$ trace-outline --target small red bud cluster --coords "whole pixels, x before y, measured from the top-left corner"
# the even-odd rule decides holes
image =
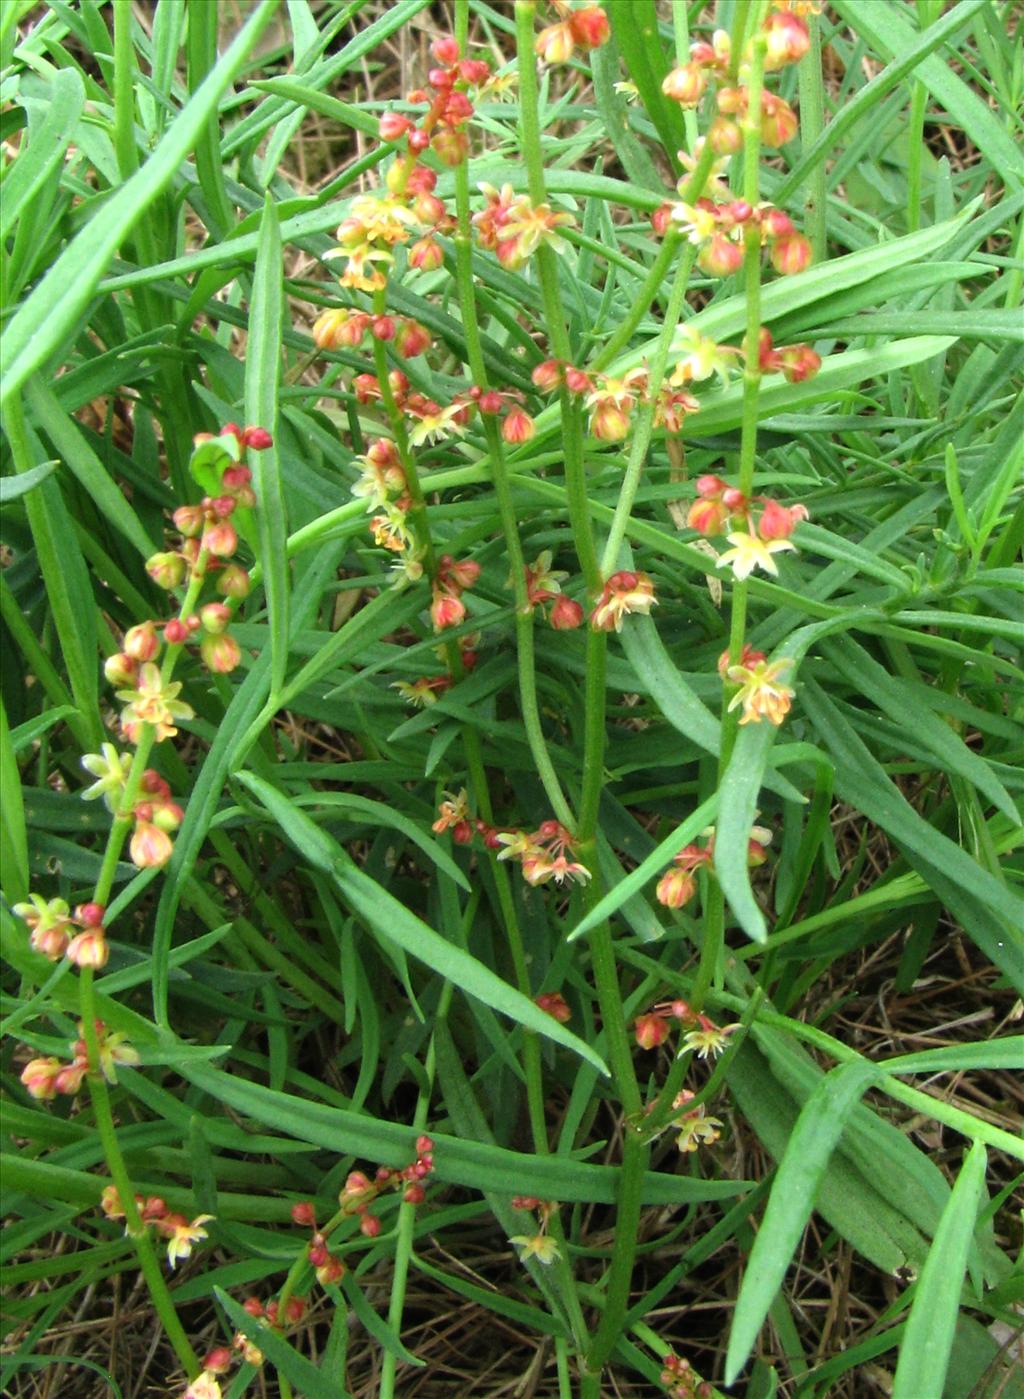
[[[31,947],[53,962],[66,955],[75,966],[99,969],[106,965],[109,953],[103,922],[105,910],[100,904],[92,902],[78,905],[72,913],[67,903],[59,898],[47,901],[38,895],[31,895],[29,901],[13,905],[13,911],[29,926]],[[53,1097],[53,1093],[33,1094],[33,1096]],[[62,1088],[54,1091],[68,1091]]]
[[[437,574],[433,587],[433,597],[430,610],[431,620],[436,631],[459,625],[466,617],[466,608],[461,599],[461,594],[472,587],[480,576],[480,565],[472,560],[457,561],[445,553],[439,560]]]
[[[562,994],[557,992],[543,993],[535,997],[535,1004],[561,1024],[567,1024],[572,1018],[571,1009]]]
[[[400,1168],[378,1167],[372,1179],[362,1171],[350,1172],[338,1198],[343,1213],[358,1216],[360,1232],[367,1238],[376,1238],[381,1232],[380,1220],[369,1210],[372,1204],[384,1191],[401,1191],[403,1202],[414,1205],[422,1203],[425,1198],[425,1185],[433,1172],[433,1139],[422,1133],[415,1142],[416,1157],[410,1165]],[[314,1240],[323,1238],[314,1234]]]
[[[78,1093],[89,1067],[87,1047],[79,1024],[79,1038],[71,1044],[72,1059],[66,1065],[52,1055],[31,1060],[21,1073],[20,1080],[32,1098],[42,1101],[50,1101],[58,1094],[72,1096]],[[134,1066],[139,1063],[139,1056],[120,1032],[108,1036],[103,1021],[95,1020],[95,1026],[98,1049],[99,1068],[107,1080],[116,1083],[116,1068],[118,1064]]]
[[[802,343],[779,349],[774,348],[771,332],[763,326],[759,333],[758,357],[761,373],[781,372],[789,383],[803,382],[814,377],[821,367],[821,358],[809,345]]]
[[[519,861],[524,880],[534,887],[552,882],[561,887],[565,882],[587,884],[592,874],[586,866],[569,858],[575,849],[576,839],[558,820],[549,819],[542,822],[538,829],[532,833],[521,829],[499,830],[478,821],[477,826],[487,848],[498,851],[498,861],[515,859]]]
[[[171,835],[179,828],[184,817],[183,809],[172,800],[169,784],[153,769],[146,769],[142,776],[139,799],[131,809],[135,825],[129,848],[131,860],[139,868],[162,867],[171,857],[173,850]]]
[[[663,1358],[663,1368],[660,1375],[660,1381],[671,1399],[711,1399],[713,1388],[709,1382],[700,1380],[691,1367],[689,1361],[669,1351]]]
[[[806,507],[801,502],[788,507],[766,497],[747,497],[716,475],[708,474],[697,478],[697,498],[688,510],[687,525],[706,537],[737,531],[755,535],[764,542],[788,540],[799,523],[809,517]],[[755,518],[755,506],[761,507]]]
[[[312,332],[313,339],[319,348],[325,350],[359,347],[369,332],[372,338],[390,344],[401,358],[416,358],[432,346],[432,338],[426,327],[413,318],[371,314],[346,308],[335,308],[322,314],[314,324]]]
[[[617,572],[609,577],[591,614],[590,625],[596,631],[621,631],[624,616],[631,614],[649,615],[651,606],[656,605],[653,582],[646,573],[625,570]]]
[[[607,43],[610,36],[610,27],[607,15],[601,6],[587,4],[574,10],[563,0],[556,0],[554,7],[560,18],[557,22],[541,30],[535,41],[535,51],[542,61],[549,64],[567,63],[574,55],[577,49],[588,52]]]

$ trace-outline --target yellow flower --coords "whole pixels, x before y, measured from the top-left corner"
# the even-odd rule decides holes
[[[547,1267],[559,1257],[558,1243],[554,1238],[541,1234],[534,1236],[510,1236],[510,1242],[517,1248],[521,1262],[533,1258]]]
[[[172,1269],[176,1266],[177,1260],[189,1257],[195,1244],[207,1238],[207,1232],[202,1226],[215,1217],[209,1214],[201,1214],[190,1222],[183,1221],[173,1223],[172,1230],[167,1246],[168,1259]]]
[[[781,682],[779,678],[791,665],[788,657],[774,662],[758,661],[752,666],[732,666],[727,671],[727,679],[740,687],[729,703],[729,712],[742,705],[743,715],[739,721],[741,725],[767,718],[775,726],[781,725],[796,691]]]
[[[778,577],[778,568],[771,555],[784,551],[794,551],[796,546],[789,539],[774,539],[765,541],[745,531],[727,534],[727,541],[734,546],[718,558],[717,567],[730,566],[737,580],[742,581],[748,578],[755,568],[759,567],[769,574]]]
[[[466,428],[458,420],[458,416],[462,410],[458,404],[451,404],[440,409],[438,413],[428,414],[420,418],[409,434],[409,445],[417,446],[442,440],[454,432],[461,435]]]

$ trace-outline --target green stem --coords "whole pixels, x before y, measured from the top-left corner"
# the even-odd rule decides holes
[[[524,556],[501,436],[493,417],[484,414],[483,424],[491,460],[491,473],[509,559],[516,614],[517,663],[521,712],[531,754],[555,817],[570,830],[575,822],[548,752],[541,725],[534,658],[534,610],[528,598]],[[455,237],[457,291],[467,349],[467,361],[475,386],[489,388],[476,309],[475,285],[472,270],[472,254],[468,166],[466,161],[455,169],[458,230]]]
[[[813,14],[808,17],[810,47],[798,64],[800,132],[802,151],[810,150],[822,132],[824,125],[824,92],[822,72],[820,17]],[[827,251],[827,179],[825,163],[819,160],[808,176],[805,192],[805,220],[815,262],[823,261]],[[911,135],[910,151],[912,156],[915,144]]]
[[[637,491],[653,429],[656,402],[662,386],[670,350],[683,305],[696,250],[692,245],[688,245],[678,263],[663,324],[650,366],[647,390],[649,401],[638,415],[634,428],[629,457],[611,527],[600,564],[601,575],[605,578],[615,571]]]
[[[165,1333],[189,1378],[194,1379],[200,1371],[200,1365],[182,1326],[153,1248],[152,1240],[136,1205],[134,1187],[119,1146],[106,1082],[101,1071],[96,1018],[93,968],[83,967],[79,979],[82,1032],[89,1064],[87,1079],[96,1127],[107,1166],[117,1191],[125,1217],[127,1235],[132,1241],[152,1301]]]
[[[126,180],[139,167],[134,131],[135,109],[135,85],[134,78],[135,62],[131,31],[132,21],[132,0],[114,0],[113,12],[114,26],[114,143],[118,168],[122,180]]]
[[[403,1200],[399,1208],[396,1236],[393,1273],[388,1314],[388,1323],[396,1335],[401,1333],[402,1321],[410,1260],[412,1253],[416,1206]],[[419,1094],[413,1125],[417,1135],[422,1133],[426,1125],[435,1070],[435,1046],[432,1038],[425,1060],[424,1070],[428,1086]],[[393,1352],[387,1350],[383,1357],[379,1395],[381,1399],[394,1399],[397,1359]]]
[[[574,397],[564,390],[560,395],[565,473],[571,522],[581,569],[588,591],[595,597],[600,591],[602,583],[592,525],[587,507],[587,486],[584,462],[581,411]],[[536,206],[546,203],[546,186],[539,120],[539,99],[533,41],[536,0],[516,0],[515,11],[523,159],[526,166],[530,201]],[[550,247],[542,243],[534,255],[537,269],[549,342],[555,357],[566,362],[571,362],[571,348],[559,287],[557,257]]]

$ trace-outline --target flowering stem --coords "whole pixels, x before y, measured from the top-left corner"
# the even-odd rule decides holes
[[[588,509],[580,408],[573,396],[563,389],[560,396],[566,485],[571,522],[580,565],[588,591],[596,597],[603,583]],[[515,0],[517,54],[521,99],[522,154],[527,170],[529,196],[534,206],[546,203],[546,187],[539,121],[539,99],[533,43],[536,0]],[[566,362],[571,361],[571,348],[562,307],[556,253],[542,242],[535,255],[549,341],[555,357]]]
[[[524,727],[534,763],[555,817],[569,829],[575,824],[549,754],[540,721],[534,656],[533,609],[528,598],[524,557],[501,436],[492,415],[481,415],[491,458],[491,472],[509,559],[516,614],[515,618],[520,702]],[[468,165],[464,161],[454,169],[458,226],[455,238],[457,291],[466,343],[468,364],[475,386],[489,388],[477,317],[471,243]],[[457,17],[469,12],[462,0],[457,5]],[[456,38],[460,26],[457,18]]]
[[[619,555],[640,481],[644,463],[653,428],[656,400],[662,386],[671,345],[680,316],[696,251],[693,245],[688,244],[677,266],[663,325],[656,346],[649,373],[647,393],[650,401],[637,416],[630,448],[630,453],[611,527],[600,564],[602,577],[606,577],[616,569]]]
[[[118,1142],[106,1083],[101,1069],[95,1011],[94,968],[82,967],[79,979],[82,1030],[89,1066],[87,1078],[95,1123],[107,1165],[125,1215],[126,1233],[133,1243],[144,1279],[163,1328],[179,1360],[191,1380],[199,1373],[200,1365],[177,1315],[174,1303],[155,1254],[149,1233],[136,1205],[134,1188]]]

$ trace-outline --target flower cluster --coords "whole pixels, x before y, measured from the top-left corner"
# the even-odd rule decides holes
[[[727,1047],[728,1037],[738,1026],[734,1025],[719,1027],[703,1013],[695,1012],[685,1000],[677,998],[669,1002],[660,1003],[651,1010],[637,1017],[634,1023],[634,1031],[637,1044],[645,1050],[657,1048],[665,1041],[672,1028],[690,1027],[682,1036],[680,1052],[687,1050],[693,1051],[700,1058],[717,1057]]]
[[[677,909],[683,907],[694,895],[697,888],[696,875],[702,868],[713,874],[714,840],[714,828],[710,827],[704,834],[705,844],[690,843],[677,853],[667,871],[661,876],[656,889],[656,897],[662,905]],[[767,858],[767,848],[772,839],[772,832],[764,827],[754,826],[748,844],[748,862],[751,867],[759,867]]]
[[[712,1385],[707,1381],[700,1380],[691,1367],[689,1361],[668,1351],[662,1361],[662,1370],[659,1377],[670,1399],[710,1399],[714,1391]]]
[[[119,754],[113,744],[103,743],[101,753],[83,755],[82,766],[97,780],[81,792],[83,800],[91,800],[102,796],[109,810],[118,817],[133,817],[135,825],[129,849],[132,862],[139,868],[162,867],[174,853],[170,835],[179,828],[184,816],[182,808],[172,800],[170,786],[153,768],[145,769],[141,775],[136,798],[128,811],[122,805],[131,762],[129,754]],[[143,687],[148,687],[148,692],[159,692],[162,688],[159,669],[154,665],[144,664],[139,675],[139,689],[130,693],[137,696]],[[172,697],[168,700],[164,689],[164,703],[187,709]]]
[[[790,537],[800,522],[809,518],[806,507],[799,503],[787,507],[767,497],[749,497],[714,474],[699,476],[696,483],[697,497],[687,513],[687,524],[707,538],[724,533],[731,548],[718,558],[717,567],[731,567],[736,580],[743,581],[757,568],[773,576],[779,575],[773,554],[796,549]]]
[[[568,245],[558,230],[576,223],[571,213],[553,210],[547,203],[533,204],[528,195],[515,193],[510,183],[503,185],[500,190],[484,181],[477,185],[485,199],[485,206],[471,218],[480,247],[494,252],[502,265],[513,270],[523,266],[542,243],[559,253],[566,251]]]
[[[75,966],[98,969],[104,967],[110,955],[103,923],[105,909],[95,902],[79,904],[72,913],[67,903],[60,899],[44,900],[40,895],[30,894],[28,901],[14,905],[13,910],[29,927],[32,948],[54,962],[66,955]]]
[[[66,1065],[54,1056],[34,1058],[25,1067],[20,1076],[20,1080],[32,1098],[42,1101],[50,1101],[58,1094],[73,1096],[78,1093],[88,1069],[88,1056],[81,1023],[78,1039],[71,1044],[72,1061]],[[118,1065],[133,1066],[139,1064],[139,1056],[122,1032],[107,1033],[103,1022],[97,1020],[95,1024],[100,1068],[107,1081],[116,1084],[116,1069]]]
[[[621,631],[624,616],[632,614],[649,615],[651,606],[656,605],[653,582],[645,572],[619,571],[609,577],[590,616],[590,626],[597,631]]]
[[[743,712],[738,724],[758,723],[765,719],[775,726],[780,726],[790,708],[796,692],[781,679],[790,670],[791,662],[787,657],[769,663],[763,653],[746,646],[739,664],[725,666],[724,677],[738,688],[728,704],[729,712],[741,707]]]
[[[558,1207],[556,1203],[529,1196],[514,1196],[512,1200],[513,1208],[523,1211],[537,1212],[538,1228],[536,1234],[511,1236],[509,1241],[516,1247],[520,1260],[524,1262],[533,1259],[544,1265],[550,1265],[560,1256],[557,1240],[547,1233],[551,1218],[557,1214]]]
[[[715,200],[703,195],[691,203],[684,200],[662,204],[652,215],[652,225],[656,233],[663,234],[672,226],[698,249],[697,265],[709,276],[722,277],[734,274],[742,266],[744,236],[747,230],[756,230],[760,246],[768,248],[771,266],[782,275],[794,275],[806,269],[811,259],[810,243],[784,212],[765,203],[755,207],[741,199]],[[680,181],[680,191],[685,190],[686,179]]]
[[[497,856],[499,861],[514,859],[519,860],[524,880],[533,887],[553,881],[560,886],[567,882],[587,883],[592,875],[584,865],[569,858],[576,843],[571,833],[556,820],[550,819],[541,823],[539,829],[531,833],[518,829],[503,831],[490,829],[478,823],[489,848],[500,850]]]
[[[179,1261],[190,1256],[195,1245],[208,1237],[205,1225],[215,1217],[209,1214],[200,1214],[190,1221],[183,1214],[171,1211],[164,1200],[158,1197],[144,1197],[135,1194],[135,1204],[144,1225],[152,1225],[160,1236],[166,1240],[169,1265],[173,1269]],[[100,1206],[107,1219],[117,1220],[126,1218],[124,1207],[116,1186],[110,1185],[102,1193]]]
[[[339,1195],[339,1204],[343,1215],[359,1217],[359,1232],[368,1238],[377,1238],[381,1229],[380,1219],[369,1209],[374,1201],[385,1191],[400,1191],[405,1203],[415,1205],[422,1203],[425,1198],[425,1184],[433,1172],[433,1139],[422,1133],[415,1142],[416,1157],[410,1165],[400,1168],[378,1167],[372,1179],[362,1171],[350,1171]],[[336,1271],[341,1263],[327,1252],[324,1236],[315,1231],[310,1248],[310,1258],[321,1284],[326,1281],[320,1269],[335,1273],[334,1281],[341,1274]],[[293,1209],[293,1217],[297,1222],[315,1225],[311,1204],[304,1202]]]
[[[439,632],[447,628],[459,625],[466,618],[466,608],[461,599],[461,594],[472,587],[479,578],[480,565],[472,560],[456,561],[451,555],[443,554],[438,562],[437,572],[433,585],[430,614],[435,630]]]
[[[344,258],[346,264],[338,280],[343,288],[368,294],[385,289],[395,249],[417,235],[407,257],[411,267],[432,271],[442,264],[443,254],[435,234],[450,231],[453,222],[435,192],[437,173],[420,162],[420,156],[429,149],[446,166],[460,165],[468,155],[469,139],[466,127],[475,110],[471,93],[481,88],[491,76],[487,60],[461,58],[458,42],[448,35],[435,41],[431,51],[437,65],[428,71],[426,89],[415,89],[406,95],[406,104],[424,109],[416,119],[391,110],[381,115],[379,133],[383,141],[403,144],[403,155],[388,168],[385,191],[359,195],[352,203],[349,213],[337,230],[338,246],[329,256]],[[353,326],[353,319],[342,312],[335,322],[331,312],[319,319],[314,332],[318,345],[359,344],[367,328],[379,339],[398,339],[401,332],[390,317],[375,317]],[[429,340],[419,350],[399,349],[405,355],[422,352]]]
[[[398,355],[404,359],[416,358],[430,348],[432,340],[429,330],[413,318],[374,314],[342,307],[328,310],[315,321],[312,331],[313,340],[321,350],[330,350],[344,347],[353,348],[360,346],[368,333],[376,340],[391,344]],[[424,267],[422,256],[411,263],[415,266]]]
[[[703,1102],[691,1109],[686,1106],[696,1096],[692,1092],[683,1088],[673,1100],[673,1108],[684,1110],[675,1114],[668,1125],[668,1129],[677,1131],[676,1146],[680,1152],[686,1154],[698,1150],[701,1145],[713,1145],[720,1137],[721,1120],[708,1114]]]
[[[610,36],[610,27],[606,12],[599,6],[587,4],[574,10],[566,0],[554,0],[553,7],[559,17],[557,22],[541,30],[535,41],[535,52],[542,61],[549,64],[567,63],[578,49],[586,53],[605,44]]]
[[[524,565],[527,603],[525,611],[532,614],[538,606],[543,610],[548,603],[552,604],[549,616],[550,625],[557,630],[568,630],[577,628],[583,623],[585,614],[581,604],[562,593],[561,582],[570,576],[567,572],[553,568],[553,554],[551,550],[543,550],[532,563]]]

